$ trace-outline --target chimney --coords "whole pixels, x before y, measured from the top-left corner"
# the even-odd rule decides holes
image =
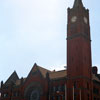
[[[97,66],[93,66],[92,69],[92,73],[96,75],[98,73],[98,69]]]
[[[24,80],[22,76],[21,81],[21,85],[22,85]]]
[[[3,81],[1,81],[1,89],[3,86]]]

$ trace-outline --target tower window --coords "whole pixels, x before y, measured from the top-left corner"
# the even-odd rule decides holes
[[[75,92],[74,95],[74,100],[77,100],[77,96]]]
[[[89,91],[89,83],[87,81],[87,88]]]

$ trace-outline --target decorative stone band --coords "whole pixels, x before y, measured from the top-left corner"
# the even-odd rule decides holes
[[[87,80],[92,81],[92,79],[88,77],[84,76],[76,76],[74,77],[67,77],[67,80],[71,80],[82,79],[86,79]]]
[[[85,38],[87,40],[91,41],[89,37],[87,37],[89,36],[84,34],[84,33],[80,33],[67,37],[67,40],[70,40],[74,38],[81,37]]]

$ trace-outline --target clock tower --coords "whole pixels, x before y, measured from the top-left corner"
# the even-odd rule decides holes
[[[90,32],[89,15],[89,10],[85,8],[81,0],[75,0],[73,7],[71,8],[72,9],[68,8],[68,16],[67,33],[67,79],[67,100],[92,100],[92,77],[91,66],[92,68],[91,59],[91,43]]]

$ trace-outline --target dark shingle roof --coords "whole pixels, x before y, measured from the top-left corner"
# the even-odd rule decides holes
[[[18,81],[19,79],[19,78],[16,72],[17,71],[14,71],[5,83],[5,85],[11,84],[12,82],[15,83],[17,79]]]

